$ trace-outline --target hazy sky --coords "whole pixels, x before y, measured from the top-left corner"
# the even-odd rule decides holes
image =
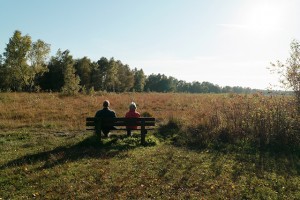
[[[5,47],[15,30],[20,30],[23,35],[30,35],[33,41],[41,39],[51,45],[51,55],[55,54],[59,48],[63,50],[69,49],[74,58],[88,57],[95,62],[103,56],[109,58],[113,57],[132,68],[142,68],[147,75],[160,73],[190,82],[195,81],[208,81],[221,86],[238,86],[265,89],[271,84],[277,83],[277,78],[266,69],[273,62],[277,60],[285,61],[289,55],[289,46],[292,39],[300,40],[300,25],[299,18],[300,0],[144,0],[0,0],[0,53],[4,52]]]

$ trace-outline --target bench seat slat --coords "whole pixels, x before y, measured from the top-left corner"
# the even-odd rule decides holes
[[[95,122],[87,121],[86,124],[86,126],[95,126]]]
[[[145,121],[151,121],[155,122],[155,118],[149,117],[133,118],[128,118],[123,117],[119,118],[103,118],[103,120],[108,121],[115,121],[113,122],[122,121],[126,122],[131,121],[136,121],[140,122]],[[94,117],[88,117],[87,116],[86,121],[95,121],[96,118]]]
[[[107,126],[143,126],[141,125],[148,126],[155,126],[155,118],[105,118],[101,119],[103,124],[104,124]],[[94,118],[90,117],[86,119],[86,126],[95,126],[97,118]]]
[[[112,131],[123,130],[128,130],[125,128],[115,128],[117,129],[113,129]],[[132,131],[139,131],[142,129],[137,128],[139,129],[132,129]],[[86,128],[86,130],[95,130],[95,128]],[[146,128],[146,130],[155,130],[155,128]]]
[[[140,123],[129,123],[121,122],[118,122],[114,123],[105,123],[106,126],[142,126],[142,124]],[[145,121],[144,126],[155,126],[155,123],[153,122],[146,122]],[[94,122],[86,122],[86,126],[94,126],[97,124]]]

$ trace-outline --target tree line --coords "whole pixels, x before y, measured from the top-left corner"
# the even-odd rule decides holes
[[[101,57],[98,61],[92,61],[87,57],[74,59],[69,50],[63,50],[59,49],[54,56],[49,57],[50,51],[50,45],[42,40],[33,41],[29,35],[22,35],[21,31],[16,30],[6,46],[4,53],[0,57],[0,91],[23,91],[27,92],[40,91],[46,91],[61,92],[65,94],[75,94],[79,92],[104,91],[111,92],[176,92],[199,93],[226,93],[230,92],[239,93],[249,93],[258,91],[248,88],[238,87],[221,87],[215,84],[208,82],[198,82],[200,81],[188,82],[171,77],[163,74],[157,74],[145,75],[142,69],[131,69],[130,66],[112,58]]]

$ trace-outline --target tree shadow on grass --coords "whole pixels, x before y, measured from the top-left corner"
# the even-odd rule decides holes
[[[94,135],[89,137],[78,143],[71,146],[64,146],[58,147],[52,150],[24,156],[20,158],[10,161],[7,163],[0,166],[0,169],[4,169],[9,167],[20,166],[26,164],[32,164],[40,162],[44,162],[44,165],[39,168],[41,169],[50,168],[67,162],[79,160],[85,158],[89,158],[108,159],[114,157],[122,152],[127,150],[136,148],[141,146],[140,142],[140,138],[137,136],[128,137],[124,136],[113,136],[109,138],[100,140]]]
[[[187,149],[199,152],[205,151],[209,151],[213,155],[211,167],[217,176],[221,173],[223,166],[224,157],[228,156],[230,158],[234,160],[233,173],[233,179],[238,179],[240,175],[246,172],[249,173],[255,173],[259,177],[263,177],[265,172],[270,173],[274,172],[281,175],[287,176],[291,175],[298,176],[300,175],[300,148],[295,149],[283,148],[279,149],[274,147],[270,147],[263,149],[258,148],[255,144],[233,144],[217,142],[209,146],[204,147],[200,145],[188,146]]]
[[[271,147],[260,149],[254,145],[248,145],[243,146],[241,145],[225,145],[217,154],[223,153],[224,154],[231,154],[236,162],[233,168],[233,175],[234,179],[239,177],[240,174],[244,171],[251,173],[255,173],[259,177],[263,178],[265,173],[274,173],[285,176],[300,176],[300,149],[275,149]]]
[[[290,176],[294,175],[295,176],[299,176],[300,174],[300,155],[299,151],[297,152],[284,152],[264,151],[256,151],[258,152],[252,154],[241,152],[236,154],[235,158],[238,162],[236,163],[244,163],[244,166],[254,166],[255,168],[253,169],[259,177],[263,177],[265,171],[266,172],[270,172],[268,173],[274,172],[281,175]]]

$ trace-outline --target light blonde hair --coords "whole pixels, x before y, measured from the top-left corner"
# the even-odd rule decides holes
[[[129,106],[130,111],[131,110],[135,110],[137,107],[135,103],[133,102],[132,101],[130,105]]]

